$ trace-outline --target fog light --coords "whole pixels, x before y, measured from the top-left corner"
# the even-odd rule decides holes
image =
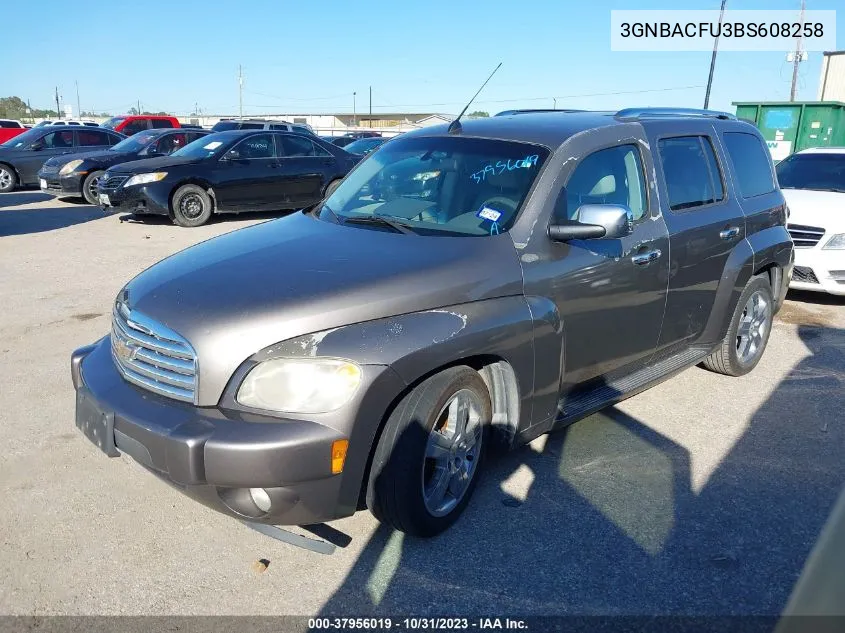
[[[272,503],[270,497],[264,488],[250,488],[249,491],[251,499],[258,509],[266,513],[270,511]]]

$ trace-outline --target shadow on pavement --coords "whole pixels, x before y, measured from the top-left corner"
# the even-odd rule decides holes
[[[77,206],[47,207],[28,209],[0,210],[0,237],[43,232],[59,229],[103,218],[105,214],[97,207],[86,205]]]
[[[780,614],[845,480],[845,428],[842,422],[845,397],[845,329],[800,326],[799,335],[811,354],[796,365],[749,421],[747,429],[699,492],[691,487],[691,457],[687,450],[649,428],[647,424],[612,407],[549,437],[542,453],[528,447],[487,462],[487,471],[463,517],[445,534],[430,540],[416,540],[380,525],[339,589],[322,608],[323,615],[441,615],[686,614],[691,615]],[[512,476],[530,482],[525,500],[512,499],[505,491]],[[706,412],[690,412],[690,424],[708,424]],[[712,393],[713,406],[718,406],[719,393]]]
[[[254,212],[226,213],[214,214],[211,218],[208,224],[221,223],[234,220],[253,221],[264,221],[278,219],[294,213],[295,211],[272,211],[270,212]],[[122,213],[118,211],[120,222],[135,224],[164,225],[173,224],[172,220],[167,216],[163,215],[147,215],[126,213]]]
[[[0,194],[0,208],[16,206],[20,206],[48,201],[54,198],[53,196],[36,191],[18,191]]]
[[[811,304],[828,305],[838,306],[845,305],[845,296],[841,296],[820,292],[814,292],[799,290],[789,290],[787,296],[787,300]]]

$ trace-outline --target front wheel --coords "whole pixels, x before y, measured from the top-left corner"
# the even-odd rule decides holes
[[[188,184],[179,188],[173,196],[171,204],[171,213],[173,221],[178,225],[184,227],[198,227],[209,221],[213,211],[212,199],[204,189],[196,185]]]
[[[98,198],[97,185],[102,176],[105,171],[97,170],[99,171],[94,171],[87,175],[83,182],[82,191],[83,196],[88,203],[92,205],[98,205]]]
[[[467,366],[457,366],[445,370],[422,382],[402,399],[388,418],[375,452],[367,492],[367,505],[376,518],[394,528],[415,536],[429,537],[441,533],[456,521],[467,505],[477,483],[482,466],[486,433],[492,417],[492,408],[487,387],[478,373]]]
[[[769,338],[773,322],[774,302],[770,284],[766,276],[756,276],[751,279],[743,291],[738,302],[725,338],[718,348],[703,361],[703,365],[712,371],[731,376],[742,376],[751,371],[761,359]]]
[[[17,183],[17,177],[14,169],[4,164],[0,164],[0,193],[4,193],[12,191],[15,187]]]

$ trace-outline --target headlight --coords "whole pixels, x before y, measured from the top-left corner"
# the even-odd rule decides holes
[[[292,413],[322,413],[337,409],[350,400],[360,384],[361,371],[358,365],[341,359],[313,359],[276,359],[260,363],[248,373],[238,390],[237,401],[243,405],[260,409]]]
[[[124,187],[143,184],[160,181],[167,176],[167,172],[154,172],[152,173],[140,174],[133,176],[125,183]]]
[[[845,249],[845,234],[836,234],[821,248],[826,249],[835,249],[840,250]]]
[[[80,159],[76,159],[78,160],[73,160],[67,163],[60,169],[59,174],[62,175],[66,175],[71,173],[77,169],[84,161]]]
[[[413,176],[412,180],[417,181],[424,181],[438,177],[440,175],[440,171],[431,171],[427,172],[418,173]]]

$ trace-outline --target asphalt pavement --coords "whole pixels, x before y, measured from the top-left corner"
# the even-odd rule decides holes
[[[281,544],[186,498],[126,458],[108,459],[74,428],[74,395],[69,376],[69,352],[108,333],[111,302],[126,280],[167,255],[198,242],[274,216],[229,216],[197,229],[182,229],[162,220],[138,222],[79,203],[59,201],[35,190],[0,195],[0,613],[27,615],[72,614],[335,614],[343,616],[377,614],[776,614],[781,611],[845,479],[845,299],[792,292],[774,327],[766,354],[754,372],[737,380],[694,368],[642,394],[510,454],[492,459],[467,512],[450,531],[432,540],[414,540],[379,526],[367,511],[332,524],[353,540],[330,557]]]

